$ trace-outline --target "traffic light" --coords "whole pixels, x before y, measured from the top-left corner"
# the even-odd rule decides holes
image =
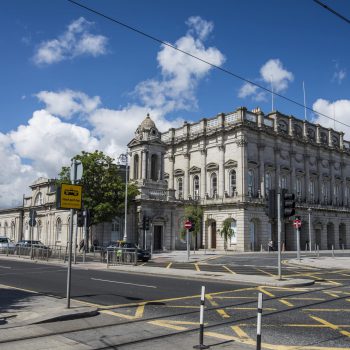
[[[77,212],[77,226],[79,227],[83,227],[84,225],[84,220],[83,211],[79,210]]]
[[[145,217],[144,215],[143,220],[143,230],[149,230],[150,226],[150,221],[149,217]]]
[[[269,219],[273,220],[277,219],[277,213],[276,190],[272,189],[273,190],[269,190],[267,202],[266,203],[265,212]]]
[[[288,193],[286,189],[282,189],[281,198],[281,216],[286,217],[290,217],[295,215],[295,195],[292,193]]]

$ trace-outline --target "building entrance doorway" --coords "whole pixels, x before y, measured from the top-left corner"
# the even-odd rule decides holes
[[[163,226],[157,225],[154,226],[153,237],[153,249],[156,250],[162,250],[162,236]]]
[[[211,228],[211,247],[212,249],[216,249],[216,222],[214,222],[216,221],[212,222],[210,226]]]

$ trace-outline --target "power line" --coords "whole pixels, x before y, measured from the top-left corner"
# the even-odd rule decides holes
[[[325,4],[318,0],[312,0],[316,3],[327,10],[334,14],[340,18],[345,21],[349,24],[350,24],[350,20],[344,16],[334,10],[333,9],[329,7]]]
[[[245,82],[255,86],[267,92],[279,97],[300,107],[305,108],[310,111],[333,121],[335,119],[328,116],[309,107],[308,107],[301,103],[278,93],[274,92],[267,88],[261,85],[247,79],[239,75],[228,70],[203,59],[188,52],[178,48],[175,46],[158,38],[136,28],[122,22],[116,19],[106,15],[96,10],[72,0],[66,0],[73,4],[91,12],[108,20],[126,28],[148,38],[161,44],[169,47],[184,54],[223,72]],[[350,127],[350,125],[338,121],[336,122],[346,127]]]

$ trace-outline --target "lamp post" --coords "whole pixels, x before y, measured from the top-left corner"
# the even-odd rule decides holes
[[[118,163],[125,163],[125,211],[124,226],[124,230],[123,241],[127,241],[127,206],[128,186],[128,152],[124,153],[126,154],[121,154],[118,158]]]
[[[309,235],[309,248],[310,254],[312,250],[311,245],[312,247],[311,242],[311,210],[312,212],[311,208],[308,208],[308,217],[309,231],[308,229],[309,233],[308,231]]]

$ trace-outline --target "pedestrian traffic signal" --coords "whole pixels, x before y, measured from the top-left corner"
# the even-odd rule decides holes
[[[269,190],[267,202],[266,203],[265,212],[269,219],[273,220],[277,219],[277,215],[276,190],[271,189],[273,190]]]
[[[83,227],[84,225],[84,218],[83,211],[79,210],[77,212],[77,226],[79,227]]]
[[[284,189],[282,190],[281,199],[281,211],[282,215],[280,216],[289,217],[294,216],[295,214],[295,195],[292,193],[288,193],[286,189]]]
[[[149,230],[150,226],[150,221],[149,217],[145,217],[144,215],[143,220],[143,230]]]

